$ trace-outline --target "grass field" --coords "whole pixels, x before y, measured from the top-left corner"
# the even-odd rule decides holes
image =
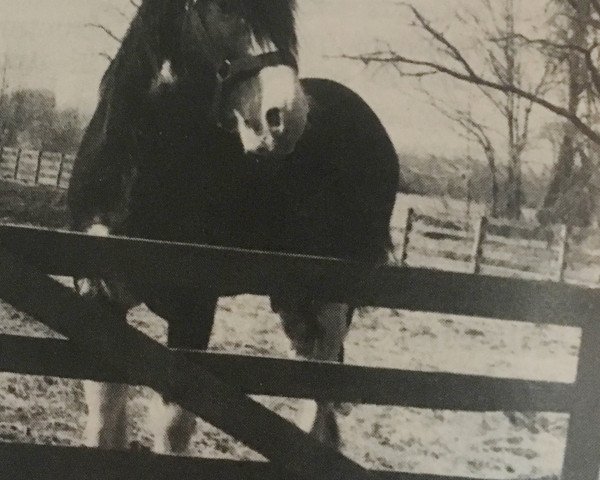
[[[566,415],[543,413],[507,416],[500,412],[478,413],[421,410],[412,408],[353,406],[340,419],[345,454],[369,467],[417,472],[497,478],[524,478],[555,477],[560,472],[567,425]],[[575,376],[580,331],[574,329],[435,314],[364,308],[357,314],[346,344],[348,361],[354,364],[428,371],[439,371],[572,383]],[[57,379],[0,374],[0,440],[78,446],[86,410],[79,383]],[[290,346],[266,299],[252,296],[221,299],[211,343],[211,350],[286,357],[291,355]],[[58,226],[65,216],[61,198],[53,191],[37,194],[15,188],[13,194],[0,190],[3,220]],[[253,453],[210,426],[201,422],[193,442],[192,453],[208,457],[231,458],[258,458]],[[142,419],[155,395],[147,389],[134,388],[131,395],[130,440],[149,446],[153,440]],[[6,305],[0,305],[0,334],[46,336],[52,332]],[[165,342],[166,324],[142,306],[130,312],[129,322],[158,341]],[[429,209],[448,202],[414,197],[401,197],[394,217],[395,237],[400,234],[407,206]],[[293,418],[298,402],[289,399],[261,398],[262,402],[283,416]],[[14,212],[8,211],[4,202],[13,195],[24,201]],[[419,239],[415,247],[453,251],[457,245],[426,245]],[[28,208],[29,196],[38,204],[33,208]],[[441,265],[453,267],[452,259]]]

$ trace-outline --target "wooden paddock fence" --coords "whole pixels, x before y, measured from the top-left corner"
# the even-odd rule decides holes
[[[67,188],[71,177],[75,156],[70,154],[51,152],[31,150],[19,148],[3,147],[0,144],[0,178],[5,179],[18,181],[25,184],[34,185],[45,185],[60,188]]]
[[[508,241],[516,242],[520,239],[526,242],[538,242],[537,249],[551,250],[554,254],[553,265],[550,265],[551,272],[548,279],[564,283],[567,269],[567,262],[571,240],[571,229],[565,225],[555,225],[543,226],[533,223],[510,221],[502,219],[495,219],[482,216],[474,223],[464,219],[428,215],[420,212],[413,208],[408,208],[403,236],[402,249],[399,263],[404,266],[409,266],[409,253],[414,250],[418,254],[419,246],[414,244],[412,237],[415,232],[415,226],[421,222],[424,226],[423,235],[434,240],[450,239],[465,242],[472,242],[471,252],[458,257],[465,263],[470,264],[469,272],[477,275],[482,273],[483,266],[489,262],[484,248],[487,242],[493,239],[509,247]],[[443,257],[444,251],[438,251],[439,255]],[[600,270],[600,254],[597,261]],[[515,265],[514,272],[519,271]]]
[[[240,462],[166,457],[143,453],[119,452],[18,444],[0,444],[0,471],[9,469],[10,479],[154,479],[173,478],[242,480],[251,479],[362,480],[366,479],[413,480],[461,480],[457,476],[368,471],[333,450],[319,443],[245,395],[252,394],[324,399],[343,402],[476,412],[491,411],[564,412],[570,414],[562,480],[597,480],[600,467],[600,291],[559,283],[390,266],[375,267],[324,258],[299,256],[121,238],[98,238],[81,234],[7,225],[0,227],[0,298],[65,336],[69,341],[0,336],[0,372],[107,381],[150,386],[270,459],[268,463]],[[370,306],[577,327],[582,330],[576,381],[572,384],[441,373],[431,373],[198,352],[170,351],[124,323],[116,321],[108,307],[80,297],[48,276],[105,276],[109,273],[116,279],[141,278],[151,287],[210,285],[215,293],[228,294],[240,292],[262,295],[283,292],[297,285],[298,278],[321,299]]]

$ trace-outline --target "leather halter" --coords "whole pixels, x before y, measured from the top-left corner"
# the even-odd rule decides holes
[[[257,74],[264,68],[272,66],[285,65],[294,66],[285,59],[283,54],[278,50],[257,55],[249,55],[238,58],[222,58],[202,19],[195,8],[199,0],[186,0],[185,8],[187,21],[198,46],[215,67],[216,90],[213,102],[212,113],[217,118],[217,125],[221,126],[220,119],[218,114],[225,90],[237,82]]]

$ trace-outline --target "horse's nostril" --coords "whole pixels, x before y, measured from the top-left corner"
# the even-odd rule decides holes
[[[272,129],[277,129],[282,127],[283,121],[283,117],[281,109],[277,108],[271,108],[266,113],[266,118],[268,126]]]

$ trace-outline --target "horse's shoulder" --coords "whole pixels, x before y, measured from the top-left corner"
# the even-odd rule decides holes
[[[353,149],[359,146],[359,151],[364,151],[365,148],[375,148],[380,154],[395,156],[395,150],[385,128],[377,115],[367,102],[357,93],[350,88],[333,80],[318,78],[303,78],[302,86],[310,100],[310,120],[312,121],[311,130],[321,137],[328,138],[344,143],[346,147]]]
[[[366,103],[359,94],[347,86],[333,80],[324,78],[309,77],[301,79],[301,84],[306,93],[316,102],[329,105],[344,102],[346,106],[351,108],[355,106],[368,107]]]

